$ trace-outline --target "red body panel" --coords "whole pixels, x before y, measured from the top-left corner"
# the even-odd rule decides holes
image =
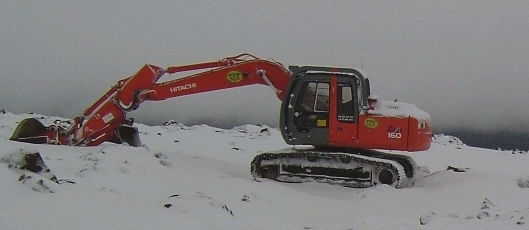
[[[114,136],[114,131],[118,126],[122,124],[125,119],[126,115],[121,108],[114,103],[109,101],[103,105],[100,110],[97,111],[84,122],[86,123],[80,127],[82,127],[78,132],[79,140],[83,140],[82,145],[93,146],[98,145]]]
[[[431,141],[431,131],[429,127],[423,127],[419,130],[419,125],[417,120],[410,117],[395,116],[395,117],[372,114],[360,113],[357,122],[343,122],[338,120],[337,109],[337,86],[337,76],[332,75],[330,80],[329,121],[329,145],[335,147],[340,147],[374,149],[399,150],[406,151],[419,151],[429,149]]]
[[[338,121],[337,108],[337,80],[337,76],[332,75],[330,81],[330,87],[329,98],[330,96],[329,105],[329,145],[336,147],[353,147],[357,144],[358,140],[358,130],[356,122],[344,122]]]
[[[364,148],[375,149],[397,150],[408,151],[421,151],[429,148],[431,141],[431,131],[428,129],[418,130],[417,120],[407,117],[400,118],[398,117],[386,117],[384,116],[363,114],[359,116],[359,123],[342,123],[334,119],[330,121],[329,134],[330,145],[336,147]]]
[[[421,151],[426,150],[430,148],[431,144],[432,133],[431,128],[428,123],[422,123],[422,124],[416,119],[410,118],[409,125],[408,151]]]
[[[366,146],[373,146],[370,148],[384,149],[407,150],[408,130],[408,118],[384,117],[385,116],[366,115],[364,114],[360,116],[359,123],[359,144],[361,147]]]

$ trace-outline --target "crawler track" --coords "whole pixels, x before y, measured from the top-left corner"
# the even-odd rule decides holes
[[[324,151],[317,149],[304,150],[294,149],[285,149],[280,151],[259,153],[251,163],[251,172],[255,179],[266,178],[284,182],[302,182],[313,181],[358,188],[364,188],[373,186],[377,184],[387,184],[397,188],[403,188],[411,185],[415,167],[414,160],[407,156],[392,154],[371,150],[349,150],[345,152]]]

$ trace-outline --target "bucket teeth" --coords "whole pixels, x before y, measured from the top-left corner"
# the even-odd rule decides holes
[[[41,122],[34,118],[27,118],[22,120],[17,127],[10,138],[12,140],[22,142],[38,144],[42,144],[47,143],[48,137],[46,136],[46,132],[48,128],[44,126]]]

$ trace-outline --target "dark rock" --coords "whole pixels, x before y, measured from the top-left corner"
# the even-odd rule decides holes
[[[482,207],[481,208],[482,210],[489,209],[491,209],[489,208],[496,206],[487,198],[486,197],[482,203]]]
[[[66,183],[71,184],[75,184],[77,183],[73,181],[68,179],[59,179],[58,182],[60,184]]]
[[[58,180],[56,177],[51,171],[45,164],[39,152],[26,152],[22,149],[18,150],[20,151],[4,156],[0,161],[1,162],[8,164],[8,168],[14,168],[24,170],[35,173],[44,177],[58,184]]]
[[[448,165],[447,170],[457,172],[466,172],[466,170],[470,169],[468,168],[460,168],[449,166]]]
[[[165,122],[161,125],[166,126],[176,125],[179,123],[173,120],[170,120]]]
[[[425,225],[431,222],[431,220],[435,217],[436,213],[434,212],[432,212],[426,215],[421,216],[419,219],[420,226],[421,225]]]
[[[241,199],[241,201],[248,202],[250,202],[250,197],[248,195],[244,195]]]
[[[223,205],[222,208],[230,214],[230,215],[235,216],[232,210],[231,210],[226,206],[228,205]]]
[[[24,156],[24,160],[22,165],[21,165],[20,169],[22,169],[37,173],[42,171],[42,165],[44,164],[41,157],[40,158],[40,154],[38,152],[36,153],[29,153]]]

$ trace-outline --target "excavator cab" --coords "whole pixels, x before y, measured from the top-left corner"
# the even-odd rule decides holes
[[[303,67],[291,66],[292,78],[286,97],[283,101],[281,115],[281,129],[284,137],[288,144],[299,145],[329,146],[330,141],[337,135],[345,135],[353,139],[356,135],[354,127],[358,122],[360,112],[363,108],[367,108],[368,85],[359,71],[352,69],[305,66]],[[338,126],[339,122],[343,126]],[[335,127],[335,131],[330,129]]]
[[[339,68],[306,66],[300,67],[291,65],[292,76],[283,101],[280,116],[280,124],[283,137],[288,144],[295,145],[312,145],[318,147],[353,148],[368,149],[376,148],[392,150],[417,151],[428,149],[430,145],[431,131],[429,127],[429,115],[409,103],[382,101],[370,96],[369,81],[360,70],[349,68]]]

